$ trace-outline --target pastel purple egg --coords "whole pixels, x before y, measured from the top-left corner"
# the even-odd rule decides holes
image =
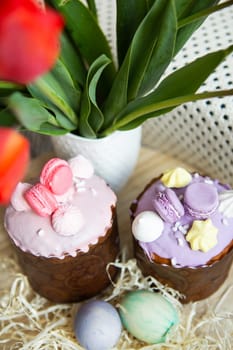
[[[76,337],[81,346],[82,346],[87,350],[109,350],[114,347],[117,343],[120,337],[122,328],[120,317],[116,309],[110,304],[104,301],[97,300],[93,300],[85,303],[81,306],[76,315],[74,322],[74,329]]]

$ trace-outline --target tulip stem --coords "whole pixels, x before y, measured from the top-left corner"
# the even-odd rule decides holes
[[[233,0],[228,0],[230,1],[227,1],[218,5],[212,6],[211,8],[207,8],[183,19],[178,22],[178,28],[184,27],[184,26],[196,21],[200,20],[202,18],[210,15],[216,12],[232,5],[233,5]]]

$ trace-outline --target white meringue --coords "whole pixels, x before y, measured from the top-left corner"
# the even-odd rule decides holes
[[[74,177],[83,178],[85,179],[88,178],[92,177],[94,173],[94,169],[92,164],[88,159],[81,155],[79,155],[75,157],[68,160],[68,162],[71,168]]]
[[[229,218],[233,218],[233,190],[226,190],[228,191],[224,191],[219,194],[219,210],[225,217]]]
[[[145,242],[151,242],[155,240],[160,237],[164,228],[164,223],[163,221],[157,213],[152,211],[144,211],[137,215],[134,220],[132,224],[132,231],[135,238],[140,241]]]

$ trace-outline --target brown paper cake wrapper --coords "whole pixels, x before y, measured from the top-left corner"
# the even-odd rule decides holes
[[[229,272],[233,257],[233,243],[230,244],[222,253],[218,260],[217,259],[211,264],[201,267],[192,268],[188,267],[184,267],[178,268],[171,265],[164,264],[163,259],[155,255],[153,256],[154,260],[150,261],[145,253],[136,240],[134,240],[134,246],[135,256],[137,260],[138,267],[140,268],[144,276],[152,276],[165,285],[169,286],[183,294],[185,296],[180,301],[183,303],[205,299],[215,292],[223,283],[227,277]],[[224,253],[226,249],[228,253]]]
[[[105,236],[100,238],[97,244],[90,246],[87,253],[80,252],[74,257],[68,255],[63,259],[53,257],[49,258],[37,256],[23,251],[14,245],[17,253],[19,263],[23,271],[28,278],[29,282],[34,290],[42,296],[54,302],[77,302],[94,296],[101,292],[111,283],[106,270],[108,263],[114,262],[119,252],[119,239],[116,212],[114,207],[112,217],[112,226],[107,232]],[[108,272],[113,280],[118,270],[115,267],[111,266]]]

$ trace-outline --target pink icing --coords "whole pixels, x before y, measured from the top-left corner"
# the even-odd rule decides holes
[[[20,181],[16,187],[16,188],[11,198],[11,203],[13,207],[16,211],[25,211],[30,210],[30,207],[26,200],[25,201],[24,195],[25,191],[26,191],[33,186],[32,185],[28,183],[21,183]]]
[[[89,245],[97,243],[99,237],[104,236],[111,225],[112,212],[111,207],[116,205],[116,197],[113,191],[106,185],[105,181],[94,175],[90,178],[85,180],[83,186],[84,190],[80,192],[74,190],[72,195],[68,197],[67,202],[71,205],[79,210],[82,214],[85,225],[80,229],[78,233],[72,236],[68,236],[57,233],[54,229],[51,222],[51,216],[45,217],[38,216],[33,210],[23,211],[16,211],[11,204],[7,209],[5,217],[5,226],[9,235],[17,246],[23,251],[27,251],[37,256],[64,258],[67,254],[75,257],[78,251],[87,252],[89,249]]]

